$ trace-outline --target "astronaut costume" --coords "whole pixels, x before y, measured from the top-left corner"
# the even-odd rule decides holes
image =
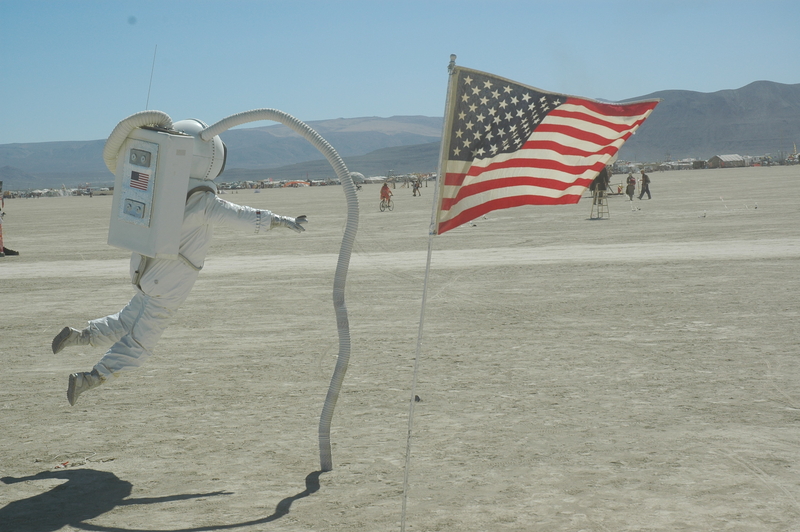
[[[201,269],[211,243],[214,225],[220,224],[260,233],[275,227],[287,227],[299,233],[304,231],[305,216],[291,218],[277,215],[271,212],[231,203],[217,196],[213,180],[225,167],[217,161],[218,171],[208,180],[203,180],[209,169],[192,170],[181,229],[178,259],[152,258],[133,252],[130,264],[131,280],[136,292],[129,303],[116,314],[89,321],[87,327],[80,331],[66,326],[53,340],[52,347],[54,354],[72,345],[86,345],[109,348],[91,372],[70,374],[67,394],[70,405],[74,405],[79,395],[117,376],[119,372],[141,366],[151,355],[156,344],[177,310],[189,295]],[[204,124],[196,121],[184,121],[174,124],[175,129],[191,134],[200,130]]]

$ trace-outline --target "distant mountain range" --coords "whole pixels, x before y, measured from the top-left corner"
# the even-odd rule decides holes
[[[775,155],[792,153],[796,142],[800,141],[800,84],[783,84],[766,81],[757,81],[739,89],[705,93],[677,90],[660,91],[636,99],[662,98],[661,102],[635,135],[629,139],[620,151],[620,159],[647,162],[693,158],[706,160],[714,155],[731,154],[758,156],[769,154]]]
[[[399,173],[415,171],[435,171],[437,154],[428,158],[430,148],[426,144],[439,143],[443,121],[442,117],[399,116],[387,118],[375,117],[313,121],[307,123],[327,140],[348,163],[355,157],[367,156],[369,170],[363,170],[371,175],[384,174],[391,169]],[[98,186],[113,184],[114,177],[105,166],[102,155],[105,139],[91,141],[75,141],[5,144],[0,146],[0,180],[5,190],[68,187],[89,183]],[[225,173],[219,179],[225,181],[234,181],[263,172],[266,177],[256,178],[278,177],[284,175],[274,169],[288,166],[292,179],[308,177],[318,179],[334,176],[333,170],[317,149],[286,126],[278,124],[269,126],[228,130],[221,135],[229,152]],[[409,152],[398,155],[391,148],[409,148]],[[299,163],[309,163],[309,168],[293,168]]]
[[[704,93],[676,90],[661,91],[629,100],[659,98],[663,100],[642,127],[621,149],[619,159],[650,162],[688,158],[707,159],[714,155],[735,153],[749,155],[791,153],[800,135],[800,84],[787,85],[766,81],[757,81],[739,89]],[[359,171],[367,176],[436,171],[442,125],[442,117],[397,116],[388,118],[373,117],[314,121],[308,123],[338,151],[351,171]],[[104,165],[102,155],[105,140],[78,141],[0,144],[0,177],[5,190],[68,187],[88,182],[96,186],[113,183],[113,178]],[[321,179],[333,176],[333,171],[316,149],[285,126],[277,125],[229,130],[221,135],[229,150],[226,171],[218,180],[227,181],[267,179]]]

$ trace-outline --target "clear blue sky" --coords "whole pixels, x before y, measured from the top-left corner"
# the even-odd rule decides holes
[[[60,1],[0,0],[0,144],[51,141],[105,139],[119,120],[146,108],[164,111],[174,119],[198,118],[210,124],[237,112],[264,107],[277,108],[305,121],[343,117],[410,115],[442,116],[449,54],[456,53],[460,65],[489,72],[547,90],[594,98],[621,100],[671,88],[705,92],[739,88],[757,80],[800,84],[800,2],[772,0],[735,1],[627,0],[551,0],[547,1],[473,0],[310,1],[200,0],[64,0]],[[148,105],[148,91],[156,46],[157,50]]]

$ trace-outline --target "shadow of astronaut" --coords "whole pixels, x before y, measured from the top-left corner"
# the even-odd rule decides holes
[[[217,492],[201,494],[187,494],[153,498],[125,499],[131,494],[132,484],[117,477],[112,473],[88,469],[76,469],[72,470],[48,471],[25,477],[2,477],[0,481],[7,484],[48,479],[64,479],[68,481],[44,493],[25,499],[12,502],[0,509],[0,532],[55,532],[68,525],[73,527],[86,529],[85,521],[95,518],[114,509],[118,506],[138,504],[151,504],[228,494],[224,492]]]

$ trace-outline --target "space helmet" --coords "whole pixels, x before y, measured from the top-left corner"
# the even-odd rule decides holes
[[[205,181],[212,181],[224,171],[227,155],[227,148],[218,135],[205,142],[199,135],[208,126],[199,119],[188,119],[176,122],[172,125],[172,129],[194,137],[194,143],[190,178]]]

